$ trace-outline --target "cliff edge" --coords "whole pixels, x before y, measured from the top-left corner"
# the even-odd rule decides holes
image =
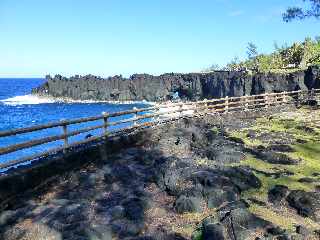
[[[73,77],[67,78],[60,75],[46,77],[47,81],[41,86],[32,90],[32,94],[48,96],[59,98],[68,98],[76,100],[115,101],[163,101],[170,100],[175,93],[178,93],[180,98],[187,100],[194,100],[216,98],[227,96],[239,96],[257,94],[268,92],[276,92],[300,90],[315,88],[320,88],[320,66],[311,66],[307,70],[288,74],[277,74],[273,73],[265,74],[260,73],[252,75],[245,72],[239,72],[219,71],[207,73],[191,73],[187,74],[171,73],[155,76],[144,74],[135,74],[128,78],[117,76],[106,78],[97,77],[92,75],[82,76],[77,75]]]

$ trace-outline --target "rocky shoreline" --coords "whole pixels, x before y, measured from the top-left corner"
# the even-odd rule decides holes
[[[320,168],[319,158],[320,150],[320,110],[315,108],[303,108],[297,109],[293,106],[281,106],[254,112],[233,113],[228,115],[209,115],[205,118],[187,119],[155,128],[145,130],[137,137],[135,145],[123,149],[107,156],[103,153],[94,156],[91,162],[79,169],[72,170],[57,177],[47,186],[34,192],[31,197],[20,198],[20,203],[9,207],[0,214],[0,238],[10,240],[48,239],[52,240],[71,239],[97,239],[101,240],[114,239],[150,240],[171,239],[238,239],[320,239],[320,180],[319,176]]]
[[[315,66],[303,71],[287,74],[249,74],[245,72],[232,72],[222,71],[206,73],[193,73],[187,74],[171,73],[158,76],[154,76],[146,74],[135,74],[128,78],[117,76],[106,78],[102,78],[91,75],[83,76],[76,76],[68,78],[59,75],[46,77],[46,82],[41,86],[32,90],[32,94],[40,96],[48,96],[61,99],[104,101],[141,101],[158,102],[167,101],[178,96],[184,100],[199,100],[204,99],[219,98],[227,96],[235,96],[252,95],[267,92],[278,92],[300,90],[304,90],[314,88],[320,88],[320,70],[319,66]]]

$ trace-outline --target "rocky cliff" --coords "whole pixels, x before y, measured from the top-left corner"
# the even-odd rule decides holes
[[[47,82],[38,88],[33,89],[32,93],[39,95],[47,95],[60,98],[70,98],[76,100],[131,101],[139,101],[143,100],[152,101],[164,101],[170,99],[174,93],[178,92],[181,99],[194,100],[216,98],[227,96],[237,96],[257,94],[267,92],[277,92],[316,88],[320,88],[320,67],[309,67],[307,70],[299,72],[287,74],[257,74],[251,75],[244,72],[233,72],[221,71],[206,73],[199,73],[181,74],[173,73],[156,76],[145,74],[135,74],[128,78],[117,76],[106,78],[102,78],[91,75],[83,76],[76,76],[68,78],[57,75],[55,77],[47,76]]]

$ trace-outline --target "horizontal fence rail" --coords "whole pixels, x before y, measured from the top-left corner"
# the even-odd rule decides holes
[[[218,99],[204,100],[195,102],[175,103],[170,104],[138,109],[135,108],[131,110],[113,113],[102,113],[102,115],[90,117],[67,120],[11,130],[0,132],[0,138],[14,136],[18,136],[22,134],[37,132],[43,130],[60,127],[63,134],[54,135],[36,139],[3,147],[0,147],[0,156],[22,150],[57,141],[64,141],[59,147],[52,148],[45,151],[5,162],[0,164],[0,170],[5,169],[62,151],[65,152],[69,149],[84,144],[100,140],[112,135],[119,134],[138,129],[149,127],[166,122],[176,120],[183,117],[190,116],[190,117],[218,113],[227,113],[232,111],[247,110],[272,106],[308,100],[320,99],[320,89],[314,89],[310,90],[304,90],[276,93],[267,93],[263,94],[238,97],[227,97]],[[79,141],[70,143],[70,138],[84,133],[88,133],[98,129],[102,130],[102,134],[98,134]],[[102,121],[100,124],[82,128],[68,132],[68,127],[72,125],[84,123],[95,122],[96,121]],[[110,118],[133,115],[133,117],[117,121],[110,121]],[[121,124],[131,124],[133,125],[121,128]],[[111,130],[110,127],[117,127],[118,125],[119,129]]]

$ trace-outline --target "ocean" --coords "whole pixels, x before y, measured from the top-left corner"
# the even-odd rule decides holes
[[[134,107],[139,108],[148,107],[148,103],[121,104],[99,103],[67,103],[57,102],[51,99],[41,98],[31,95],[31,89],[38,86],[44,82],[44,79],[21,79],[23,78],[8,79],[0,78],[0,131],[10,130],[15,128],[28,127],[35,125],[69,119],[100,115],[104,112],[115,112],[133,109]],[[62,127],[39,131],[35,133],[31,133],[15,136],[0,138],[0,148],[13,144],[21,143],[22,142],[51,135],[62,134]],[[54,142],[28,149],[23,150],[5,155],[0,156],[0,163],[12,160],[48,149],[62,144],[62,140]],[[101,124],[102,120],[94,122],[74,125],[68,127],[68,130],[74,130],[83,127]],[[85,137],[88,133],[70,138],[70,142],[86,138]],[[110,119],[113,121],[131,117],[130,115]],[[102,133],[102,130],[90,131],[90,134],[94,135]],[[124,124],[119,127],[124,127],[129,124]]]

